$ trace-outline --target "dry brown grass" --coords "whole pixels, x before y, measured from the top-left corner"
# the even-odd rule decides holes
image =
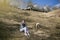
[[[16,8],[7,7],[7,8],[0,8],[0,28],[2,30],[3,28],[6,28],[4,29],[5,31],[6,29],[10,31],[10,33],[8,33],[9,35],[8,36],[12,37],[13,36],[13,38],[9,38],[7,40],[19,40],[22,39],[22,40],[25,40],[25,37],[22,35],[22,33],[19,32],[19,25],[22,20],[22,19],[25,19],[29,27],[29,28],[33,28],[34,27],[35,23],[39,22],[41,26],[42,26],[41,29],[38,30],[39,31],[39,33],[41,33],[41,31],[43,31],[42,34],[38,34],[38,32],[35,31],[34,29],[31,29],[30,31],[33,31],[33,33],[31,34],[32,35],[32,39],[31,40],[37,40],[37,39],[40,40],[41,35],[43,35],[41,40],[45,37],[45,35],[48,35],[49,34],[49,35],[53,35],[53,37],[56,35],[55,33],[59,32],[60,33],[60,31],[58,31],[59,29],[58,28],[60,28],[59,25],[60,25],[60,16],[59,16],[60,15],[60,10],[55,10],[55,11],[49,12],[50,13],[36,12],[36,11],[24,11],[24,10],[16,9]],[[1,27],[2,25],[3,27]],[[36,35],[35,33],[37,33]],[[1,33],[3,35],[4,33],[3,34]],[[55,34],[55,35],[52,34]],[[49,40],[49,39],[46,39]],[[57,13],[59,13],[57,14]],[[6,26],[8,26],[6,27]],[[11,36],[11,35],[13,35]],[[1,28],[2,28],[2,29]],[[34,30],[34,31],[33,31]],[[7,32],[7,31],[6,31]],[[50,33],[50,34],[49,33]],[[33,35],[32,34],[33,34]],[[6,35],[5,36],[6,36]],[[44,36],[44,37],[43,37]],[[59,36],[60,37],[60,36]],[[3,39],[3,38],[2,38]],[[24,38],[24,39],[23,38]],[[54,38],[53,38],[54,39]],[[44,39],[45,40],[45,39]]]

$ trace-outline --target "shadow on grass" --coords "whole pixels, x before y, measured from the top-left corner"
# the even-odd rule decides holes
[[[59,31],[60,25],[56,25],[56,29],[51,29],[56,31],[52,33],[51,31],[49,32],[50,34],[49,35],[51,36],[47,37],[42,36],[44,37],[42,37],[38,35],[31,34],[31,37],[28,39],[26,40],[60,40],[60,29]],[[44,26],[39,25],[42,27],[39,27],[43,29],[41,30],[47,29],[45,30],[50,30],[49,27],[48,28]],[[51,28],[52,28],[52,27],[51,26]],[[36,29],[35,28],[35,30],[36,30]]]
[[[21,14],[25,16],[30,16],[31,14],[27,12],[22,12]]]
[[[12,24],[7,24],[3,22],[0,22],[0,40],[8,40],[8,38],[11,38],[11,34],[13,34],[17,29],[18,31],[19,26],[18,28],[19,24],[14,24],[10,25]]]
[[[31,34],[31,37],[26,39],[27,40],[58,40],[60,39],[56,38],[53,36],[48,37],[42,36]]]
[[[12,38],[12,35],[10,34],[15,34],[13,33],[19,30],[19,26],[21,25],[17,24],[9,24],[2,22],[0,22],[0,40],[11,40],[7,38]],[[28,39],[25,40],[60,40],[60,37],[59,39],[60,35],[59,37],[57,37],[60,33],[59,34],[55,34],[58,32],[56,30],[56,33],[51,34],[50,37],[46,38],[47,37],[42,37],[38,35],[33,34],[33,32],[31,33],[31,37]],[[22,38],[21,37],[21,39],[22,39]]]

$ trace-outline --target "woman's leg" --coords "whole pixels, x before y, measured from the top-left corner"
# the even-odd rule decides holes
[[[24,31],[25,36],[28,36],[29,34],[28,28],[26,27],[25,26]]]
[[[24,28],[21,28],[20,30],[21,32],[24,31]]]

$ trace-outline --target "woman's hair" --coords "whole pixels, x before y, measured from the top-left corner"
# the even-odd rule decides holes
[[[22,23],[25,23],[25,20],[23,18]]]

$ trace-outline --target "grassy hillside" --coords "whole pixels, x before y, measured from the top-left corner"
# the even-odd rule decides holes
[[[3,6],[1,7],[0,5],[0,39],[3,40],[59,40],[60,38],[60,10],[55,10],[51,12],[47,13],[40,12],[32,11],[28,11],[24,10],[26,11],[22,10],[12,7],[8,6],[4,7]],[[19,30],[20,26],[19,28],[20,25],[19,25],[23,18],[24,19],[25,19],[27,23],[27,27],[28,26],[31,33],[31,38],[27,39],[26,38],[25,36],[24,38],[23,32],[22,34]],[[41,26],[39,30],[37,31],[36,32],[34,28],[35,26],[34,27],[35,23],[39,22]]]

